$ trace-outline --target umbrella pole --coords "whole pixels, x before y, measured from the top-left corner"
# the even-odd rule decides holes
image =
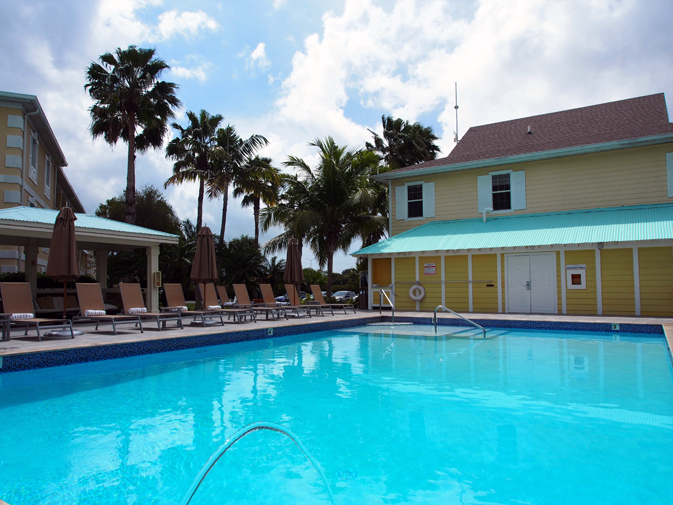
[[[63,318],[65,321],[66,317],[66,283],[64,280],[63,285]]]

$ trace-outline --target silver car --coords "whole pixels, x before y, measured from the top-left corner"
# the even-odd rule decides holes
[[[336,301],[342,302],[354,299],[356,295],[356,293],[352,291],[338,291],[333,294],[333,296]]]

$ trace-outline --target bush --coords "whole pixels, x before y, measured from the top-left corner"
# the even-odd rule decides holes
[[[7,272],[0,275],[0,282],[25,282],[25,272]]]

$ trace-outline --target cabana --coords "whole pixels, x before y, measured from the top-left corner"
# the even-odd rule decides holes
[[[171,245],[179,243],[179,236],[87,214],[76,213],[76,237],[78,249],[93,250],[96,262],[96,279],[105,287],[107,276],[107,260],[109,251],[142,248],[146,250],[148,279],[147,294],[147,307],[150,312],[159,312],[159,291],[152,281],[155,272],[159,272],[159,245],[164,244]],[[26,259],[26,276],[33,293],[37,293],[37,257],[39,248],[49,248],[58,210],[44,209],[28,207],[16,207],[0,210],[0,245],[10,245],[23,246]]]

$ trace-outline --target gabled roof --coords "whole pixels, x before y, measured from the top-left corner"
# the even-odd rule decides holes
[[[471,127],[447,157],[398,169],[375,177],[383,180],[397,176],[409,176],[411,172],[443,167],[448,171],[453,169],[472,168],[497,164],[497,160],[512,162],[527,161],[536,153],[554,153],[554,157],[584,153],[583,147],[604,145],[608,149],[631,147],[629,140],[651,139],[650,143],[656,143],[661,135],[664,141],[673,141],[673,124],[669,122],[664,93],[652,95],[496,123]]]
[[[386,254],[419,253],[502,248],[559,245],[570,245],[661,240],[673,240],[673,204],[635,206],[494,217],[488,216],[485,223],[481,218],[430,222],[355,252],[353,256]]]

